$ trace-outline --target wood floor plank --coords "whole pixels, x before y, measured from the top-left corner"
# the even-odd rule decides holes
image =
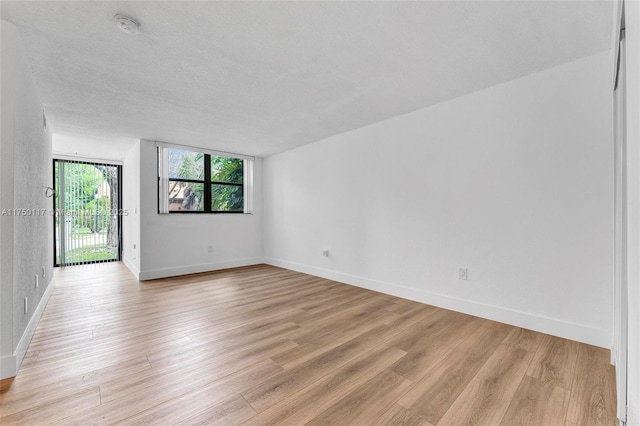
[[[536,352],[533,360],[527,372],[527,375],[545,382],[550,382],[566,389],[571,389],[576,363],[578,349],[580,345],[576,342],[548,335],[544,335]]]
[[[501,422],[502,426],[524,425],[539,426],[560,426],[564,425],[569,403],[570,391],[561,387],[557,386],[550,382],[545,382],[525,375],[518,389],[515,394],[507,411]]]
[[[242,394],[255,410],[260,413],[286,397],[306,387],[355,358],[360,354],[370,350],[389,339],[397,333],[395,327],[388,325],[382,325],[366,332],[353,339],[326,352],[297,367],[288,370]]]
[[[131,345],[119,346],[115,346],[110,353],[107,347],[103,347],[98,351],[87,351],[87,355],[84,358],[81,353],[76,352],[66,360],[62,357],[53,362],[36,363],[33,367],[20,372],[26,376],[39,377],[50,375],[50,372],[58,369],[65,370],[70,374],[81,374],[105,367],[109,364],[138,357],[146,351],[153,352],[158,352],[166,350],[171,351],[188,343],[188,337],[165,341],[154,346],[149,344],[141,345],[131,342]]]
[[[260,342],[268,341],[274,338],[288,338],[294,332],[300,328],[297,324],[290,322],[274,324],[270,327],[258,329],[251,332],[241,333],[236,333],[226,336],[211,336],[205,337],[201,335],[197,336],[189,336],[193,342],[206,344],[220,349],[231,350],[244,347],[249,344],[253,344]]]
[[[393,338],[393,345],[408,352],[415,348],[419,348],[423,344],[428,342],[431,336],[435,335],[453,323],[458,323],[467,317],[463,314],[455,313],[450,314],[448,311],[440,310],[434,314],[415,324],[415,326],[408,329],[404,329],[399,326],[400,331],[397,336]],[[404,324],[403,319],[398,319],[398,324]]]
[[[303,326],[314,325],[317,320],[326,320],[331,318],[335,315],[343,314],[345,311],[349,311],[352,307],[364,304],[377,298],[377,294],[372,291],[367,294],[357,294],[339,295],[340,297],[328,299],[330,300],[319,301],[305,307],[301,313],[291,318],[291,321]]]
[[[416,425],[499,424],[556,424],[566,410],[565,425],[615,424],[615,379],[607,351],[586,345],[276,267],[261,265],[140,282],[120,263],[55,268],[53,290],[16,378],[0,381],[0,425],[31,425],[151,424],[155,425],[190,424],[256,425],[265,424]]]
[[[309,338],[298,339],[296,337],[297,332],[292,333],[291,338],[300,344],[298,347],[272,358],[285,369],[290,369],[302,364],[320,355],[357,337],[365,332],[390,322],[397,318],[397,314],[383,311],[373,312],[358,319],[353,318],[345,325],[341,322],[331,324],[332,331],[325,333],[316,339],[310,339],[313,334],[313,329],[309,330]]]
[[[456,321],[450,321],[441,329],[435,332],[426,334],[422,336],[416,336],[416,345],[410,348],[407,355],[397,362],[391,369],[400,375],[416,383],[424,377],[432,366],[438,363],[450,353],[452,346],[455,346],[478,330],[484,321],[475,317],[467,316],[459,316]],[[406,334],[414,334],[413,331],[407,331]]]
[[[0,395],[2,395],[8,392],[12,387],[16,379],[14,376],[13,378],[9,378],[1,380],[0,381]]]
[[[493,329],[492,330],[501,332],[506,336],[504,337],[508,337],[508,335],[512,333],[514,327],[510,325],[490,320],[485,320],[482,326],[485,328]]]
[[[392,303],[389,307],[385,308],[387,310],[398,313],[404,313],[416,309],[424,309],[424,305],[418,302],[413,301],[407,299],[393,298]],[[431,307],[433,312],[439,308],[433,307]]]
[[[400,405],[411,410],[425,418],[429,422],[435,425],[469,384],[475,375],[504,340],[504,336],[501,332],[487,328],[483,328],[476,333],[463,340],[458,346],[454,346],[444,359],[426,372],[425,377],[421,380],[399,401]]]
[[[91,362],[95,359],[103,359],[106,353],[113,357],[134,356],[139,354],[143,349],[151,346],[157,348],[169,348],[173,346],[181,346],[191,340],[184,333],[155,333],[134,340],[128,339],[123,339],[103,341],[94,341],[81,344],[61,350],[44,351],[40,351],[37,361],[23,370],[25,374],[39,369],[50,368],[62,364],[67,364],[73,361],[76,367],[81,363],[87,363]]]
[[[500,423],[534,355],[524,350],[502,345],[497,349],[439,421],[438,423],[443,425],[462,424],[495,425]]]
[[[587,345],[578,345],[577,351],[576,374],[573,383],[567,416],[567,420],[579,425],[610,425],[617,424],[616,415],[615,372],[609,362],[609,352],[603,349]]]
[[[523,349],[529,352],[535,353],[540,345],[541,342],[545,335],[534,331],[525,329],[518,327],[514,327],[510,334],[505,338],[504,344],[517,348]]]
[[[148,356],[149,363],[155,368],[164,368],[181,365],[186,366],[197,363],[203,363],[213,359],[221,361],[227,358],[245,358],[252,357],[257,359],[262,358],[268,358],[272,359],[277,358],[280,354],[288,352],[298,347],[298,344],[285,337],[281,337],[276,335],[265,339],[260,339],[256,341],[249,341],[242,344],[236,344],[232,347],[227,348],[218,346],[210,342],[186,347],[174,352],[165,351],[165,352],[152,354]]]
[[[420,324],[429,323],[433,318],[437,318],[442,309],[427,305],[423,305],[420,307],[415,307],[403,312],[397,312],[400,316],[394,321],[397,327],[401,329],[408,329],[416,327]],[[391,312],[396,312],[393,310],[385,309]]]
[[[295,393],[269,408],[247,422],[242,426],[257,425],[304,424],[324,411],[333,404],[350,394],[355,388],[381,373],[392,364],[407,353],[394,347],[387,348],[383,346],[374,349],[300,391]]]
[[[40,405],[15,412],[6,416],[3,411],[0,423],[4,425],[33,425],[46,424],[57,421],[66,417],[69,412],[81,412],[89,410],[94,407],[100,406],[100,393],[98,387],[94,387],[72,395],[67,395],[43,405]]]
[[[268,366],[277,365],[271,359],[264,359],[260,356],[247,355],[242,357],[230,357],[222,356],[218,358],[213,358],[204,362],[188,363],[184,365],[172,365],[165,368],[153,368],[135,376],[108,381],[101,384],[100,389],[103,403],[114,400],[130,398],[141,393],[149,393],[146,390],[162,386],[167,383],[174,383],[175,388],[197,387],[199,385],[205,385],[210,382],[220,380],[235,373],[247,370],[257,364],[264,363]],[[278,366],[277,370],[282,371],[282,368]]]
[[[51,351],[62,348],[69,348],[70,345],[75,345],[83,342],[93,340],[93,330],[85,330],[75,333],[69,333],[65,334],[64,338],[60,338],[61,336],[53,332],[41,333],[44,338],[36,338],[35,334],[29,346],[29,351],[37,353],[40,347],[44,347],[49,351]],[[38,330],[42,332],[42,329]]]
[[[373,300],[359,306],[353,306],[346,310],[344,308],[341,313],[315,320],[313,327],[302,327],[291,335],[291,339],[301,344],[313,342],[323,346],[329,341],[333,341],[338,333],[347,333],[350,331],[357,330],[377,320],[388,321],[398,317],[399,315],[382,309],[377,302]]]
[[[220,403],[249,388],[254,384],[267,379],[280,372],[281,368],[270,360],[266,360],[229,375],[225,375],[217,380],[209,381],[205,378],[198,384],[191,381],[192,377],[188,377],[181,380],[168,381],[162,384],[147,387],[134,394],[126,394],[119,398],[104,402],[100,405],[74,414],[70,413],[64,418],[54,424],[60,426],[70,424],[95,424],[99,425],[114,424],[121,424],[137,416],[155,418],[155,410],[161,410],[167,404],[182,397],[191,392],[200,392],[207,395],[206,403],[213,404]],[[179,414],[192,414],[197,410],[191,411],[187,410],[187,401],[193,400],[196,405],[202,401],[191,398],[181,399],[182,404]]]
[[[101,383],[112,380],[118,381],[125,377],[135,376],[145,371],[149,371],[151,367],[146,357],[142,357],[89,372],[80,376],[75,375],[58,377],[51,375],[51,380],[36,381],[26,380],[18,376],[12,386],[11,392],[0,397],[1,411],[3,417],[27,409],[40,407],[56,401],[63,397],[69,397],[95,387]]]
[[[227,393],[217,384],[210,384],[160,404],[128,418],[123,422],[129,425],[133,425],[176,424],[186,421],[190,418],[210,421],[227,422],[244,420],[257,414],[241,396],[236,395],[220,403],[221,396],[226,397]]]
[[[307,423],[309,425],[365,425],[372,424],[384,413],[411,387],[413,383],[391,371],[386,370],[368,381],[339,401],[328,408],[322,413]]]
[[[246,401],[239,395],[203,411],[176,424],[186,426],[194,426],[205,425],[210,426],[237,425],[250,418],[254,417],[256,413]]]
[[[411,410],[396,404],[384,413],[379,419],[374,422],[371,426],[434,426],[419,415]]]

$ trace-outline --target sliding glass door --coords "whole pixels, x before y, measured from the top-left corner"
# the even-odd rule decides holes
[[[108,164],[63,160],[55,159],[54,164],[54,187],[55,191],[54,202],[54,242],[55,266],[63,266],[102,262],[119,261],[121,257],[121,166]]]

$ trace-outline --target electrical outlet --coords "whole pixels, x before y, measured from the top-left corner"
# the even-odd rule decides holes
[[[208,254],[209,253],[213,253],[214,249],[213,251],[213,245],[212,247],[211,245],[207,247]]]
[[[325,257],[329,257],[329,250],[327,249],[323,249],[322,251],[322,255]]]
[[[28,312],[28,299],[29,298],[25,297],[24,302],[24,314],[27,314]]]
[[[468,269],[466,268],[460,268],[459,271],[459,280],[468,280]]]
[[[35,288],[38,288],[39,286],[39,277],[37,273],[35,276]]]
[[[136,244],[133,244],[133,248],[135,251],[136,247]]]

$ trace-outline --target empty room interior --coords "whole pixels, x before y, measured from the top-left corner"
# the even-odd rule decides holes
[[[0,423],[4,425],[176,424],[263,425],[640,425],[640,1],[634,0],[584,1],[1,1],[0,285]]]

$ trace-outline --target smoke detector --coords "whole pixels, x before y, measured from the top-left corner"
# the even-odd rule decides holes
[[[134,19],[128,16],[120,14],[116,14],[114,17],[115,22],[122,31],[128,34],[135,35],[139,34],[141,31],[141,27],[139,23]]]

